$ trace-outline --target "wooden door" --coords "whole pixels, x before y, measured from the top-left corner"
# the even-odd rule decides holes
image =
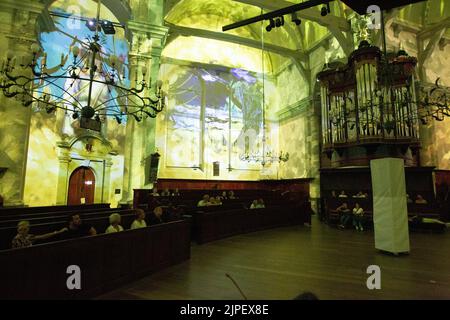
[[[68,205],[75,205],[82,204],[82,200],[84,197],[84,204],[94,204],[95,186],[95,176],[91,168],[85,167],[78,167],[72,174],[69,181],[68,200]]]

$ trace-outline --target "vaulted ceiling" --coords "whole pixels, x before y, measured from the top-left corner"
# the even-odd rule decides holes
[[[235,45],[257,49],[261,48],[263,38],[264,48],[267,52],[273,68],[276,69],[288,60],[306,61],[308,52],[326,37],[333,36],[342,44],[347,43],[346,38],[351,38],[351,27],[348,19],[356,13],[343,2],[350,4],[366,1],[366,0],[331,1],[331,13],[323,18],[320,14],[320,6],[311,8],[298,12],[298,16],[302,21],[301,26],[296,26],[287,15],[285,25],[270,32],[265,31],[266,22],[253,24],[226,32],[222,32],[222,26],[259,15],[263,12],[267,12],[287,7],[306,0],[165,0],[165,23],[171,27],[169,41],[173,41],[180,37],[196,37],[224,41]],[[450,16],[450,0],[429,0],[402,7],[395,12],[398,18],[416,26],[420,29]],[[348,47],[343,50],[347,54],[354,48]],[[395,0],[399,1],[415,1],[419,0]]]

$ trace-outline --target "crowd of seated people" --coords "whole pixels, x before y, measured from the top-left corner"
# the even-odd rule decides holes
[[[407,202],[407,203],[424,204],[428,204],[428,202],[421,194],[417,194],[415,198],[416,199],[412,199],[409,194],[406,194]],[[331,198],[336,199],[345,199],[349,198],[349,197],[343,189],[338,196],[336,192],[337,191],[332,190],[331,193]],[[368,193],[366,192],[360,191],[357,193],[350,197],[353,198],[368,199],[369,197]]]
[[[219,206],[223,204],[222,200],[230,200],[237,199],[239,198],[235,196],[234,191],[228,191],[230,192],[223,191],[221,195],[215,196],[211,196],[207,194],[204,195],[201,200],[197,203],[197,207],[215,206]]]
[[[221,195],[215,197],[207,194],[204,195],[201,200],[197,203],[197,207],[205,207],[222,205],[223,204],[222,200],[237,199],[239,198],[234,194],[233,190],[228,192],[224,191],[223,191]],[[246,205],[243,206],[248,209],[256,209],[265,208],[265,204],[263,199],[262,198],[258,198],[258,199],[253,200],[249,207]]]
[[[355,203],[355,207],[351,211],[346,202],[345,202],[335,210],[340,214],[340,223],[339,227],[343,229],[345,229],[349,221],[352,221],[353,226],[354,226],[357,231],[364,231],[362,223],[363,221],[364,212],[363,208],[358,204],[360,203]]]
[[[20,221],[17,226],[17,234],[12,240],[12,248],[22,248],[32,246],[35,241],[55,238],[55,241],[60,240],[65,240],[89,236],[97,235],[97,230],[92,226],[83,222],[79,214],[73,213],[68,216],[68,225],[62,229],[41,235],[29,234],[30,224],[28,221]],[[165,216],[163,207],[159,206],[152,210],[154,211],[147,218],[150,225],[154,225],[175,220],[180,217],[169,210]],[[110,224],[105,231],[106,234],[120,232],[125,230],[121,223],[121,215],[118,213],[114,213],[109,216],[109,222]],[[140,209],[135,209],[136,216],[130,227],[131,230],[136,229],[143,228],[147,226],[145,210]]]
[[[334,191],[331,191],[331,198],[349,198],[349,197],[343,189],[337,197],[336,195],[336,191],[332,190]],[[360,191],[352,196],[350,197],[355,198],[361,198],[365,199],[370,197],[369,196],[368,193],[361,191]]]
[[[159,193],[157,188],[155,187],[153,190],[151,195],[155,197],[160,197],[158,196],[165,197],[176,196],[180,196],[180,193],[178,188],[177,188],[172,192],[171,193],[170,189],[166,188],[160,193]]]
[[[251,209],[256,209],[265,208],[264,200],[261,198],[254,200],[251,205],[250,208]]]

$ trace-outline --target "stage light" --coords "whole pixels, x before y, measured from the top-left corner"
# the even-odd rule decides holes
[[[325,6],[321,8],[321,16],[325,16],[332,11],[330,9],[330,5],[328,2],[325,8]]]
[[[266,28],[267,32],[269,32],[275,27],[275,23],[274,19],[270,19],[270,23]]]
[[[101,20],[101,26],[105,34],[109,35],[117,33],[116,32],[114,26],[112,22],[107,20],[103,20],[102,22]]]
[[[96,19],[90,19],[86,21],[86,25],[90,31],[94,32],[96,31],[96,27],[97,23]]]
[[[282,16],[276,20],[276,27],[280,27],[284,25],[284,16]]]
[[[294,22],[298,27],[301,23],[301,19],[299,19],[295,11],[293,14],[292,12],[292,22]]]

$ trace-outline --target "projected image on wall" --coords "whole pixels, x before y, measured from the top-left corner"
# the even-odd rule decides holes
[[[62,61],[66,69],[74,60],[71,50],[75,46],[80,48],[79,57],[85,57],[88,52],[86,45],[93,40],[95,32],[88,28],[86,21],[74,18],[79,17],[87,19],[96,18],[97,5],[96,1],[58,0],[49,9],[51,21],[40,22],[40,43],[47,55],[40,59],[46,59],[46,64],[49,68],[60,65]],[[77,100],[82,105],[87,105],[89,86],[89,81],[59,78],[51,86],[45,86],[45,90],[49,90],[51,94],[59,97],[64,96],[67,109],[65,122],[63,130],[65,134],[71,135],[77,122],[72,119],[74,109],[70,102]],[[96,59],[96,66],[102,71],[110,69],[109,58],[112,54],[118,57],[118,62],[125,77],[116,80],[123,86],[129,86],[128,75],[128,47],[123,28],[115,28],[116,35],[106,35],[102,32],[99,33],[102,59]],[[111,107],[121,103],[117,100],[119,94],[112,87],[99,83],[93,83],[92,98],[96,105],[105,102]],[[101,19],[112,21],[118,21],[105,6],[101,6]],[[78,65],[81,69],[80,78],[89,78],[90,70],[88,65]],[[96,73],[96,80],[105,81],[106,72]],[[116,122],[125,123],[127,118],[120,115]],[[59,69],[54,75],[62,73]]]
[[[171,154],[166,160],[166,167],[202,167],[202,163],[211,163],[217,161],[229,168],[237,170],[258,170],[260,166],[243,162],[240,158],[244,153],[259,153],[262,146],[262,126],[263,122],[262,103],[262,81],[257,74],[239,69],[211,69],[196,67],[179,66],[171,69],[176,70],[176,75],[169,77],[169,104],[166,121],[167,130],[166,145]],[[163,71],[171,68],[163,66]]]

